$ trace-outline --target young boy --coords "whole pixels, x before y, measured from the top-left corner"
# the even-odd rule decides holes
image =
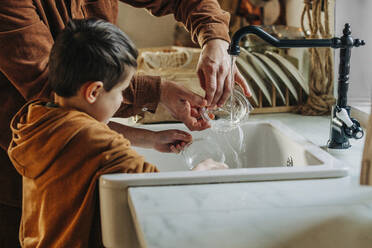
[[[99,227],[98,195],[96,184],[100,175],[107,173],[138,173],[159,171],[154,165],[148,163],[130,147],[130,142],[120,134],[110,129],[106,124],[118,109],[122,102],[122,92],[127,88],[136,68],[137,49],[125,34],[112,24],[98,20],[74,20],[69,23],[66,28],[58,37],[51,51],[49,63],[50,83],[55,93],[55,102],[38,100],[27,103],[14,117],[11,123],[13,138],[8,150],[9,157],[17,170],[23,177],[23,200],[22,219],[20,229],[20,240],[23,247],[101,247]],[[169,130],[161,132],[153,132],[146,130],[143,136],[148,138],[144,145],[163,151],[171,151],[176,152],[192,139],[190,134],[177,130]],[[224,168],[224,166],[209,161],[196,167],[198,169]]]

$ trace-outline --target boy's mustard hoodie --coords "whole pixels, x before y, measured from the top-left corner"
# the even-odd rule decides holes
[[[25,105],[14,117],[11,122],[12,138],[8,151],[9,156],[16,169],[23,177],[23,196],[22,217],[20,229],[20,240],[23,247],[100,247],[99,211],[97,181],[100,175],[108,173],[116,173],[120,172],[129,173],[156,172],[158,168],[148,163],[131,148],[128,140],[87,114],[76,110],[51,106],[42,101],[34,101]]]

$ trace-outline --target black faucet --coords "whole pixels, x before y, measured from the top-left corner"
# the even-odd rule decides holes
[[[279,40],[266,32],[258,26],[247,26],[240,29],[232,36],[232,40],[228,50],[228,54],[236,56],[240,54],[240,50],[239,43],[242,37],[248,34],[254,34],[273,46],[281,48],[299,48],[322,47],[340,48],[340,59],[338,85],[338,97],[332,111],[330,138],[328,143],[328,147],[334,149],[346,149],[351,147],[349,140],[349,138],[361,139],[364,134],[359,122],[355,119],[350,117],[350,106],[347,105],[347,94],[349,81],[351,51],[352,47],[357,47],[365,45],[365,41],[358,39],[353,39],[351,36],[351,28],[350,24],[345,24],[343,31],[343,36],[340,38],[335,37],[330,39],[294,39],[296,40],[285,39]]]

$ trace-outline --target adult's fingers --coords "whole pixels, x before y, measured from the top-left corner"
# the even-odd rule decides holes
[[[182,99],[188,101],[191,106],[196,107],[202,107],[206,106],[207,103],[205,99],[199,95],[186,88],[184,88],[182,93],[181,96]]]
[[[206,121],[202,119],[198,119],[191,117],[184,121],[184,123],[189,130],[194,131],[199,131],[204,130],[211,127],[209,123]]]
[[[196,118],[200,117],[200,113],[198,109],[193,107],[191,107],[191,112],[190,113],[192,117],[196,117]]]
[[[226,77],[224,85],[224,92],[222,96],[218,102],[218,106],[221,107],[226,101],[230,95],[231,93],[232,88],[232,84],[229,76],[227,77]]]
[[[181,152],[180,151],[180,150],[176,148],[173,144],[170,144],[169,147],[170,152],[177,153]]]
[[[200,131],[206,129],[210,127],[209,123],[200,118],[200,114],[196,115],[196,116],[193,114],[191,113],[193,112],[189,102],[185,100],[184,105],[182,112],[183,113],[178,119],[185,124],[185,125],[189,130],[194,131]]]
[[[200,128],[196,119],[197,118],[190,117],[186,119],[183,122],[188,129],[192,131],[196,131],[200,130]]]
[[[212,102],[217,88],[217,83],[216,78],[217,74],[216,70],[214,70],[212,66],[207,65],[206,67],[201,67],[198,71],[199,80],[203,79],[205,81],[200,85],[204,85],[205,94],[205,98],[207,101],[207,105],[211,105]]]
[[[220,66],[220,68],[217,74],[217,80],[216,78],[217,85],[215,93],[212,101],[211,106],[213,106],[217,105],[218,101],[219,103],[223,95],[226,99],[227,97],[225,96],[230,94],[230,92],[225,92],[225,85],[226,83],[230,84],[230,76],[228,73],[228,72],[224,66]]]
[[[206,87],[204,74],[202,69],[197,69],[197,73],[199,80],[200,85],[205,91],[206,89]]]
[[[182,110],[179,110],[182,114],[178,116],[178,120],[184,123],[186,127],[190,130],[195,130],[195,127],[197,120],[195,117],[191,116],[191,107],[189,102],[188,101],[184,101],[180,104],[183,104]],[[181,109],[180,107],[179,109]]]
[[[234,78],[236,83],[242,88],[245,95],[245,96],[250,97],[251,97],[251,93],[248,84],[237,68],[235,68],[235,73]]]

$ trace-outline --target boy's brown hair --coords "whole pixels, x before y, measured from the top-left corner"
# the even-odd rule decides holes
[[[105,21],[96,19],[76,19],[70,21],[62,32],[58,36],[52,48],[49,59],[49,81],[56,94],[63,97],[70,97],[75,95],[80,87],[86,82],[95,81],[102,81],[106,91],[110,91],[115,85],[123,80],[127,75],[127,67],[137,67],[137,61],[138,51],[133,43],[124,32],[114,25]]]

